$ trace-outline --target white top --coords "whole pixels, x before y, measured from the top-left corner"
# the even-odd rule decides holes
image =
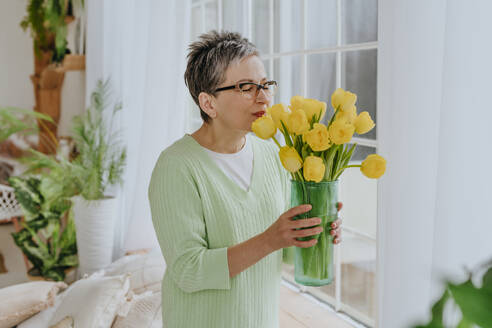
[[[235,153],[230,154],[218,153],[203,147],[222,170],[232,180],[240,187],[246,191],[249,187],[251,181],[253,165],[253,153],[250,140],[249,142],[249,132],[246,135],[246,142],[242,149]]]

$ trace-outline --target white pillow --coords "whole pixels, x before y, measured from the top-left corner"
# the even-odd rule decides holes
[[[74,327],[106,328],[111,326],[116,314],[127,315],[121,310],[127,309],[128,306],[126,297],[129,290],[129,275],[123,275],[112,277],[104,277],[99,274],[95,274],[87,278],[84,278],[73,283],[70,287],[48,324],[50,326],[57,324],[68,316],[73,318]]]
[[[160,292],[161,290],[161,285],[166,266],[164,259],[160,252],[155,251],[148,254],[140,254],[124,256],[111,264],[104,269],[104,276],[112,276],[130,273],[130,288],[134,294],[140,294],[147,291]]]
[[[55,297],[54,305],[46,309],[24,321],[17,326],[17,328],[32,328],[47,327],[48,323],[58,307],[61,303],[64,295],[66,295],[67,290],[66,290]]]
[[[128,313],[125,317],[117,316],[112,328],[130,328],[134,327],[157,328],[162,328],[162,301],[161,292],[156,293],[147,292],[146,293],[134,296],[133,304],[132,304]]]
[[[56,324],[52,326],[48,327],[51,328],[73,328],[74,326],[74,321],[73,317],[69,316],[66,317]]]
[[[74,285],[75,284],[69,285],[67,289],[57,295],[54,301],[54,305],[46,309],[24,321],[17,326],[17,328],[33,328],[48,327],[48,323],[59,306],[62,302],[64,297],[70,290]],[[94,274],[87,279],[98,276],[98,275]]]
[[[53,305],[57,292],[67,287],[64,282],[34,281],[15,285],[0,289],[0,328],[8,328],[14,326],[37,313]]]

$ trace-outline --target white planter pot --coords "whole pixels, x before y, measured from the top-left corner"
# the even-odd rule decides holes
[[[112,261],[114,230],[114,223],[117,207],[117,198],[108,198],[88,201],[80,196],[76,196],[72,198],[73,202],[74,220],[76,228],[76,235],[79,261],[78,276],[79,278],[86,274],[90,274],[104,268],[109,265]]]

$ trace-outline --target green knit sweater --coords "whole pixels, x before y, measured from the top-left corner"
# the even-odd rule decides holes
[[[249,239],[263,232],[289,208],[290,188],[288,172],[283,168],[278,157],[278,148],[273,142],[260,139],[252,134],[251,139],[253,150],[253,170],[251,184],[246,192],[227,176],[195,139],[186,134],[161,153],[153,170],[148,192],[153,223],[161,249],[167,265],[162,284],[162,314],[164,327],[203,328],[277,328],[279,324],[279,294],[282,258],[293,251],[292,247],[271,253],[232,278],[229,277],[227,248]]]

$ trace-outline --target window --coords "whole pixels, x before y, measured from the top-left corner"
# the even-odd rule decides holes
[[[357,111],[368,111],[377,125],[377,57],[378,45],[377,36],[378,0],[195,0],[192,4],[192,40],[202,33],[212,29],[237,31],[249,39],[258,47],[268,75],[279,82],[279,88],[273,103],[288,103],[292,95],[301,95],[326,101],[331,110],[331,94],[338,86],[358,94]],[[375,326],[376,306],[376,250],[377,180],[368,179],[356,168],[345,169],[340,179],[339,198],[344,204],[341,214],[343,221],[343,242],[335,249],[335,280],[331,285],[313,288],[297,285],[293,278],[293,267],[284,264],[284,278],[299,287],[300,291],[309,293],[368,326]],[[364,135],[352,139],[358,144],[351,163],[361,163],[369,153],[377,153],[377,141],[376,128]],[[190,114],[193,118],[190,130],[195,131],[201,124],[199,111],[191,100]],[[333,112],[328,110],[323,122],[327,124]]]

